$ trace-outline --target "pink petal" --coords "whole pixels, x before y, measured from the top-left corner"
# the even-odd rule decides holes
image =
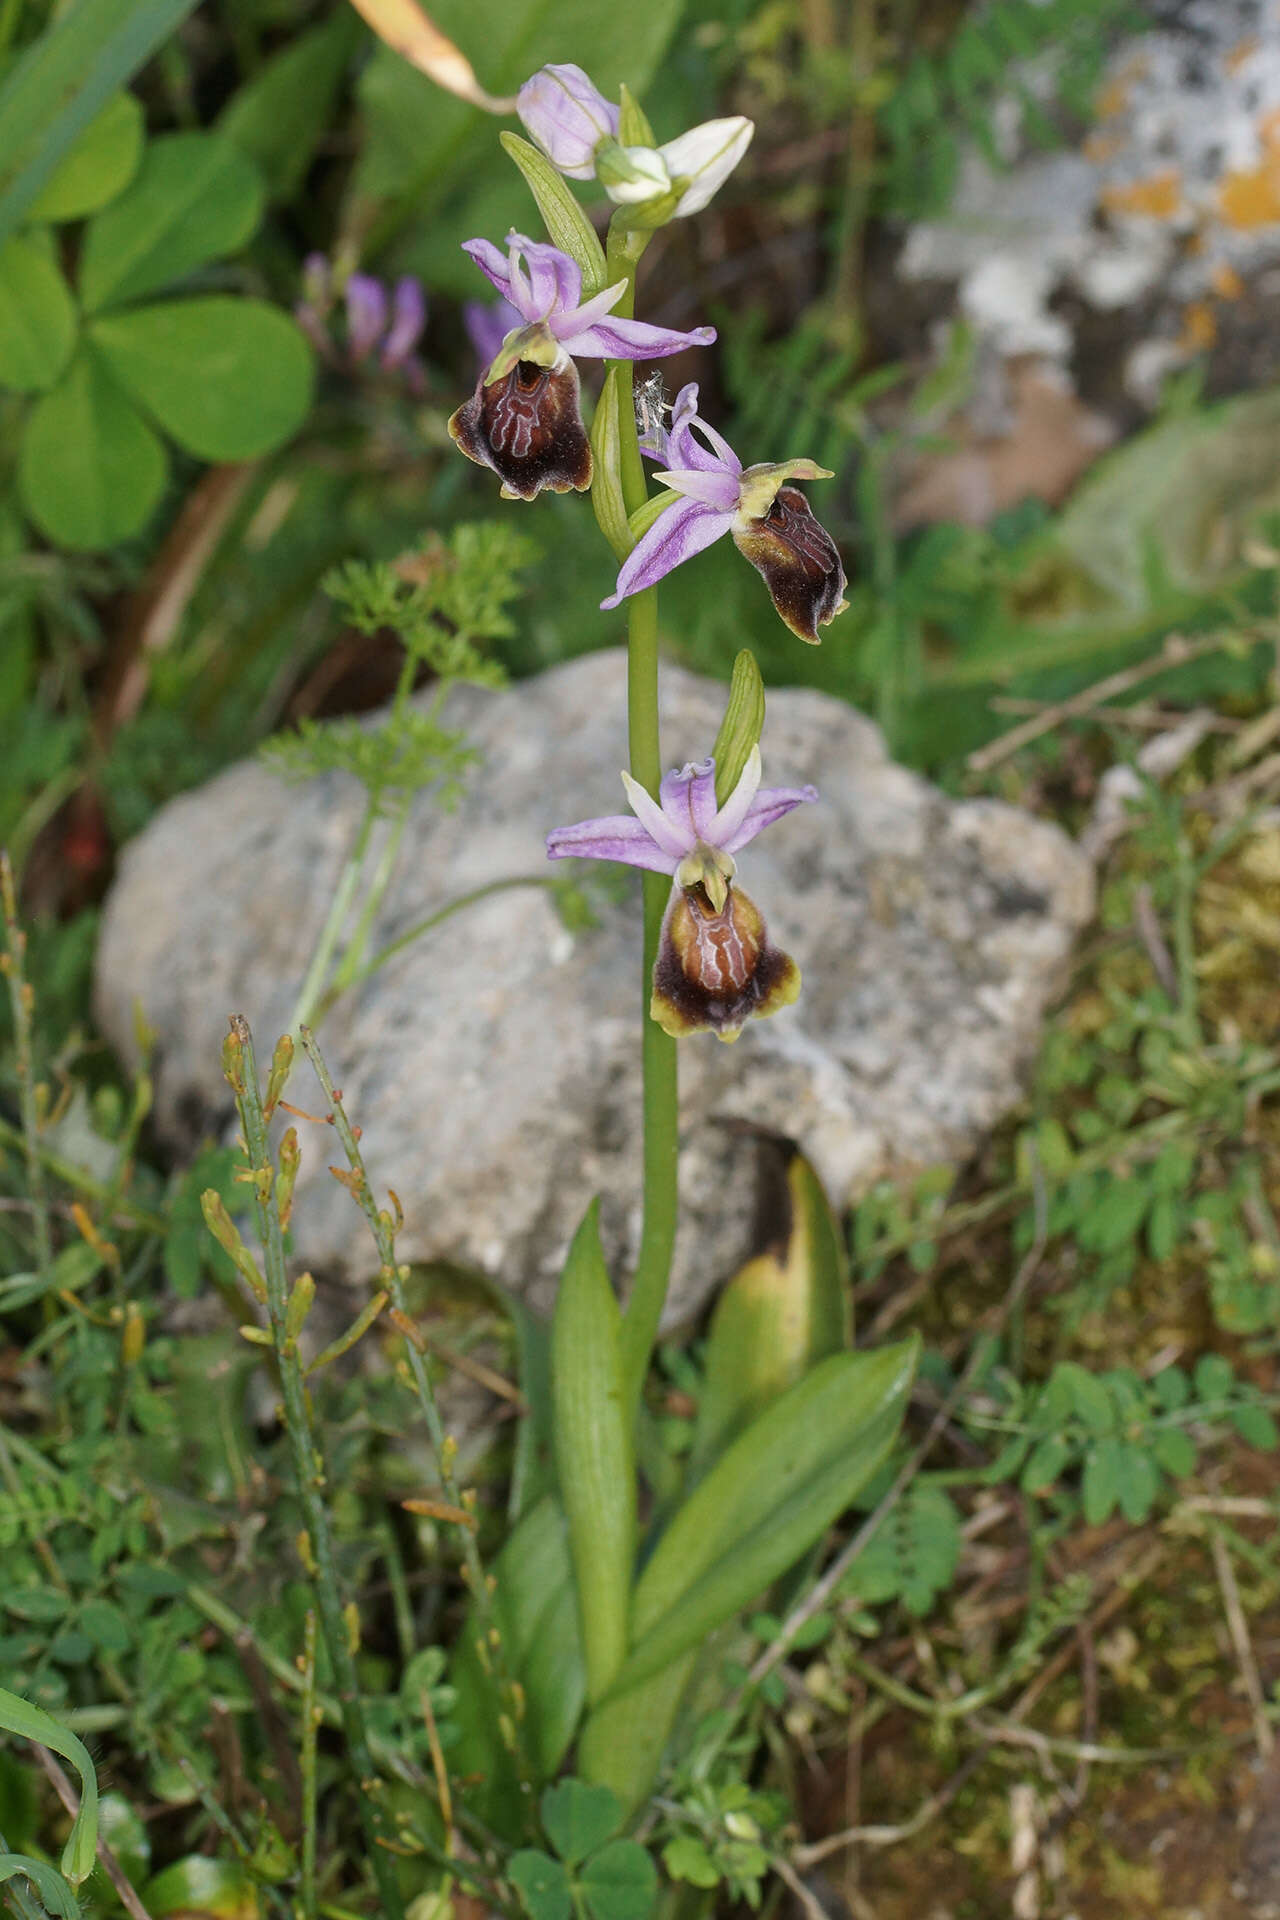
[[[692,849],[696,836],[686,830],[679,818],[672,818],[641,784],[625,771],[622,776],[630,806],[650,837],[663,852],[671,856],[675,864]]]
[[[618,605],[621,599],[653,585],[681,563],[707,547],[731,529],[733,514],[697,501],[679,501],[665,510],[641,538],[620,569],[614,593],[600,604],[603,610],[609,610]]]
[[[819,796],[815,787],[810,785],[798,789],[780,788],[761,789],[749,807],[740,826],[722,842],[723,851],[735,853],[747,844],[768,826],[802,804],[817,802]]]
[[[485,239],[479,238],[462,243],[462,249],[488,278],[505,300],[514,305],[511,270],[509,256]],[[523,310],[518,309],[521,319],[528,319]]]
[[[576,357],[593,357],[638,360],[662,358],[688,348],[709,345],[716,339],[715,328],[699,327],[684,333],[631,320],[609,318],[570,335],[560,331],[557,336],[570,354]]]
[[[724,847],[729,839],[740,827],[756,795],[762,775],[762,764],[758,744],[751,751],[736,785],[717,814],[708,837],[710,845]]]
[[[701,841],[713,844],[708,837],[716,815],[714,760],[708,759],[698,763],[687,764],[677,772],[668,773],[661,782],[660,795],[663,813],[692,844]]]
[[[546,837],[548,859],[572,857],[610,860],[656,872],[673,874],[682,854],[669,854],[657,844],[640,821],[630,816],[606,816],[554,830]]]
[[[685,496],[713,506],[722,511],[736,512],[739,504],[739,484],[737,476],[718,467],[701,470],[678,469],[657,471],[656,477],[666,485]]]
[[[514,253],[522,256],[529,275],[531,309],[527,318],[544,320],[577,307],[581,297],[581,273],[576,263],[567,255],[549,244],[536,242],[513,231],[508,236],[508,242]]]

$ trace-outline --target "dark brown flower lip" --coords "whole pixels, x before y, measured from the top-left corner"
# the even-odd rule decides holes
[[[507,373],[488,384],[482,375],[473,396],[455,411],[447,425],[453,439],[471,460],[499,474],[505,496],[532,500],[544,489],[557,492],[584,491],[592,484],[592,455],[579,409],[579,379],[573,362],[565,355],[563,363],[548,368],[526,359],[517,360]]]
[[[830,622],[843,609],[846,578],[836,543],[813,514],[806,497],[796,486],[781,485],[767,513],[733,532],[734,543],[765,580],[777,612],[793,633],[810,644],[819,643],[818,628]]]
[[[731,885],[724,908],[716,914],[702,886],[689,889],[674,888],[664,921],[652,982],[651,1015],[664,1031],[676,1038],[707,1030],[726,1042],[737,1039],[747,1018],[764,1017],[795,1001],[800,991],[800,974],[794,960],[771,944],[762,914],[747,894]]]

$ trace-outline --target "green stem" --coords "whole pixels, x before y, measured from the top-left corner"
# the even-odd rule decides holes
[[[301,1901],[304,1920],[316,1920],[317,1909],[316,1873],[317,1785],[317,1733],[320,1715],[316,1702],[316,1614],[310,1608],[305,1617],[304,1638],[301,1746],[302,1808]]]
[[[678,1085],[676,1043],[650,1016],[651,983],[670,886],[663,875],[643,874],[642,1055],[643,1099],[643,1208],[640,1244],[632,1287],[621,1330],[624,1399],[636,1409],[667,1294],[677,1218],[678,1134]],[[657,799],[662,772],[658,695],[658,613],[656,588],[633,595],[628,602],[628,738],[631,775]],[[633,406],[619,407],[619,480],[626,512],[632,515],[648,495]],[[611,232],[607,252],[609,282],[625,276],[627,287],[614,312],[630,318],[634,311],[635,266],[649,236]],[[608,362],[608,372],[621,363],[624,394],[630,395],[634,376],[628,363]]]
[[[29,1193],[34,1224],[36,1275],[41,1280],[48,1274],[53,1259],[50,1209],[43,1174],[33,1060],[32,1033],[33,990],[25,979],[23,969],[27,937],[18,920],[15,883],[9,856],[0,853],[0,884],[6,940],[2,963],[8,984],[15,1039],[15,1065]]]
[[[394,1859],[382,1842],[395,1839],[394,1828],[379,1797],[355,1663],[337,1577],[328,1513],[324,1498],[324,1464],[314,1438],[296,1340],[286,1324],[289,1303],[282,1228],[273,1190],[275,1174],[251,1034],[245,1018],[234,1014],[224,1056],[243,1126],[247,1160],[255,1189],[258,1232],[263,1251],[268,1311],[295,1478],[307,1532],[312,1583],[339,1702],[369,1859],[385,1920],[402,1920],[403,1910]]]

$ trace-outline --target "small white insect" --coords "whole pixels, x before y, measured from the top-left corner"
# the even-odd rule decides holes
[[[663,416],[671,412],[671,405],[667,400],[663,378],[660,372],[654,372],[636,387],[635,394],[636,421],[642,442],[649,441],[660,445],[664,433]]]

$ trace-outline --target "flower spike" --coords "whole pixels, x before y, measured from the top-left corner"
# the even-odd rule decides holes
[[[845,574],[834,541],[813,515],[804,494],[790,480],[832,477],[806,458],[745,468],[727,441],[697,415],[697,385],[689,384],[677,396],[669,429],[646,401],[641,450],[666,464],[656,477],[682,497],[659,515],[622,564],[614,593],[601,603],[607,611],[624,598],[652,585],[678,565],[727,534],[764,579],[780,618],[799,638],[816,645],[820,628],[845,609]]]
[[[721,807],[716,804],[714,759],[690,764],[663,777],[657,801],[625,771],[622,777],[633,815],[608,816],[554,830],[547,838],[548,858],[575,857],[605,859],[673,876],[674,884],[664,920],[653,977],[651,1016],[672,1036],[711,1029],[724,1041],[736,1040],[747,1018],[766,1016],[797,999],[801,974],[793,961],[770,943],[762,914],[736,884],[736,854],[768,826],[798,806],[818,800],[816,788],[761,788],[762,765],[758,746],[752,748],[737,784]]]
[[[626,285],[621,281],[582,303],[580,269],[567,253],[512,232],[506,255],[483,238],[464,243],[464,249],[524,323],[509,332],[478,381],[474,396],[457,409],[448,424],[450,434],[468,457],[500,475],[504,497],[532,499],[545,487],[553,491],[584,490],[592,483],[591,452],[579,409],[579,380],[573,358],[655,359],[715,340],[715,329],[705,326],[681,333],[612,315]]]

